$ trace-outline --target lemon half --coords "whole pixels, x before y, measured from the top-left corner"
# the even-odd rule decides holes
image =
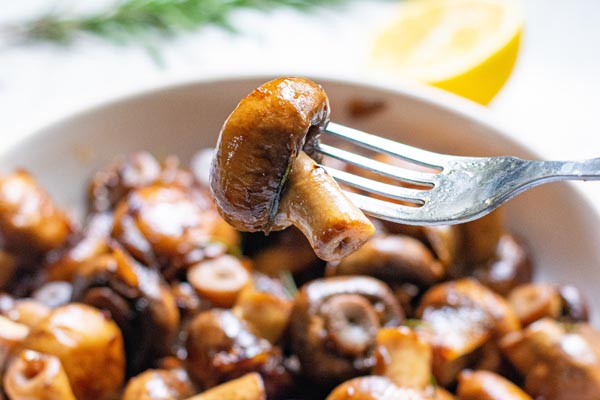
[[[486,105],[502,87],[510,75],[517,57],[523,26],[523,17],[522,6],[518,0],[408,0],[400,5],[398,12],[390,25],[384,28],[375,41],[372,53],[373,67],[407,78],[412,78],[455,93]]]

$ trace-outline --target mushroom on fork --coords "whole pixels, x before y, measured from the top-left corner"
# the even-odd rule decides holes
[[[223,126],[211,168],[211,188],[219,210],[225,220],[239,230],[252,232],[261,231],[267,233],[294,225],[302,231],[319,257],[326,260],[340,259],[358,248],[373,235],[375,228],[359,209],[342,193],[337,184],[311,157],[315,143],[329,121],[329,104],[325,93],[320,86],[309,80],[301,78],[279,78],[264,84],[256,89],[240,102]]]

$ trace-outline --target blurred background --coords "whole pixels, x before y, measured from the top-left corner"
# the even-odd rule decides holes
[[[51,121],[104,101],[131,93],[176,82],[214,77],[265,74],[275,75],[294,74],[367,80],[382,82],[418,82],[438,86],[486,105],[515,138],[525,143],[546,158],[576,158],[600,156],[600,121],[597,116],[600,102],[600,0],[354,0],[125,0],[119,1],[83,0],[18,0],[5,4],[0,14],[0,132],[3,146]]]

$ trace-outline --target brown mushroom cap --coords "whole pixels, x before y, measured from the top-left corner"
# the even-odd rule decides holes
[[[374,353],[377,332],[380,327],[397,326],[403,318],[403,314],[391,291],[384,283],[373,278],[372,277],[335,277],[315,280],[303,286],[296,297],[290,321],[290,332],[292,349],[299,359],[304,373],[310,380],[331,386],[369,371],[376,361]]]
[[[242,231],[269,231],[279,207],[279,199],[293,162],[298,153],[311,145],[324,128],[329,120],[329,104],[325,93],[320,86],[306,79],[300,78],[279,78],[266,83],[256,89],[239,103],[223,126],[211,168],[211,187],[217,204],[227,222]]]

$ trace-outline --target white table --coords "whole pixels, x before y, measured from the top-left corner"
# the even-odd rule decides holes
[[[303,14],[288,10],[279,10],[268,15],[251,11],[240,11],[233,16],[233,23],[240,28],[240,34],[234,35],[214,27],[208,27],[160,45],[164,66],[156,64],[144,50],[136,47],[116,47],[95,39],[85,39],[64,50],[51,45],[15,46],[0,45],[0,146],[5,146],[46,123],[97,103],[139,90],[184,80],[215,76],[263,73],[285,74],[290,73],[345,77],[370,75],[364,61],[370,41],[378,27],[392,14],[393,4],[367,1],[353,4],[343,12],[327,10],[313,14]],[[600,0],[524,0],[526,8],[526,26],[521,53],[512,77],[490,108],[509,129],[511,134],[546,158],[578,158],[600,156]],[[52,4],[52,0],[20,0],[1,12],[0,23],[34,15]],[[600,184],[580,184],[590,197],[600,196]],[[80,7],[82,2],[72,1]]]

